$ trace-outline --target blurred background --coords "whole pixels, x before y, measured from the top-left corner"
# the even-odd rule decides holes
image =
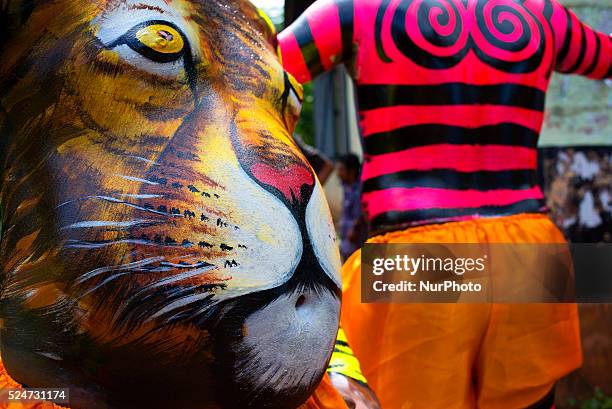
[[[572,242],[612,242],[612,82],[593,81],[573,76],[554,75],[548,95],[546,119],[540,143],[540,178],[553,219]],[[348,153],[354,153],[363,161],[352,83],[344,67],[339,67],[307,85],[302,116],[295,133],[306,143],[316,148],[337,165],[339,159],[345,160]],[[580,305],[585,362],[582,368],[562,381],[558,389],[558,404],[560,408],[612,409],[612,305]],[[571,9],[582,19],[603,32],[612,32],[612,0],[559,0]],[[267,12],[279,30],[293,21],[313,2],[308,0],[252,0]],[[337,226],[341,235],[342,211],[348,209],[343,193],[348,191],[335,170],[327,180],[325,187]]]

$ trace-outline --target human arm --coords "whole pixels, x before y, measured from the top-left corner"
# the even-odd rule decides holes
[[[317,0],[293,23],[278,35],[278,41],[284,67],[301,83],[306,83],[318,75],[332,68],[336,65],[350,60],[353,54],[355,26],[355,9],[354,0]]]
[[[328,371],[332,384],[340,393],[343,397],[348,407],[352,409],[380,409],[380,404],[375,394],[368,385],[366,378],[362,375],[360,364],[349,345],[344,332],[340,327],[331,360],[328,367]]]
[[[612,36],[595,30],[579,20],[577,16],[570,10],[562,5],[556,0],[550,0],[552,10],[550,20],[555,40],[556,60],[555,70],[562,73],[583,75],[595,79],[607,79],[612,78]]]

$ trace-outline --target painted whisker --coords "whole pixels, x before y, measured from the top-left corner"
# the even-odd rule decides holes
[[[198,276],[202,274],[211,270],[215,269],[215,265],[204,263],[207,266],[197,269],[188,271],[181,274],[171,276],[167,278],[158,281],[139,290],[133,297],[137,297],[144,292],[167,285],[182,281],[191,278]]]
[[[93,270],[80,276],[76,283],[81,284],[86,281],[99,275],[107,272],[120,270],[125,269],[132,269],[164,261],[166,257],[158,256],[120,265],[103,267]]]
[[[120,222],[112,221],[84,221],[78,222],[62,227],[61,230],[76,229],[99,228],[109,227],[118,228],[128,228],[136,226],[148,226],[157,224],[161,224],[159,221],[149,220],[131,220],[129,221],[124,221]]]
[[[142,183],[150,185],[159,185],[159,183],[158,182],[154,182],[146,179],[135,177],[123,175],[119,175],[117,174],[114,176],[117,176],[121,178],[129,181],[134,182]]]

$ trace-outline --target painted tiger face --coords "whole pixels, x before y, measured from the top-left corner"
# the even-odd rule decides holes
[[[249,1],[209,0],[71,0],[31,1],[3,0],[0,13],[5,31],[0,41],[0,135],[2,232],[1,253],[1,356],[14,379],[31,387],[72,387],[72,407],[239,407],[294,407],[306,400],[323,375],[337,329],[339,309],[339,259],[329,212],[319,183],[290,136],[299,113],[300,87],[282,68],[275,54],[273,32]]]

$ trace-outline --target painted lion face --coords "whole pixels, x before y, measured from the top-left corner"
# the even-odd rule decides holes
[[[264,19],[248,1],[186,0],[72,0],[30,1],[2,0],[3,37],[0,41],[0,156],[3,166],[0,196],[2,210],[1,353],[9,374],[30,387],[73,387],[72,407],[160,407],[172,402],[172,407],[294,407],[304,401],[320,381],[333,346],[339,311],[339,261],[332,224],[320,184],[290,136],[299,112],[300,88],[282,68],[274,52],[274,36]]]

